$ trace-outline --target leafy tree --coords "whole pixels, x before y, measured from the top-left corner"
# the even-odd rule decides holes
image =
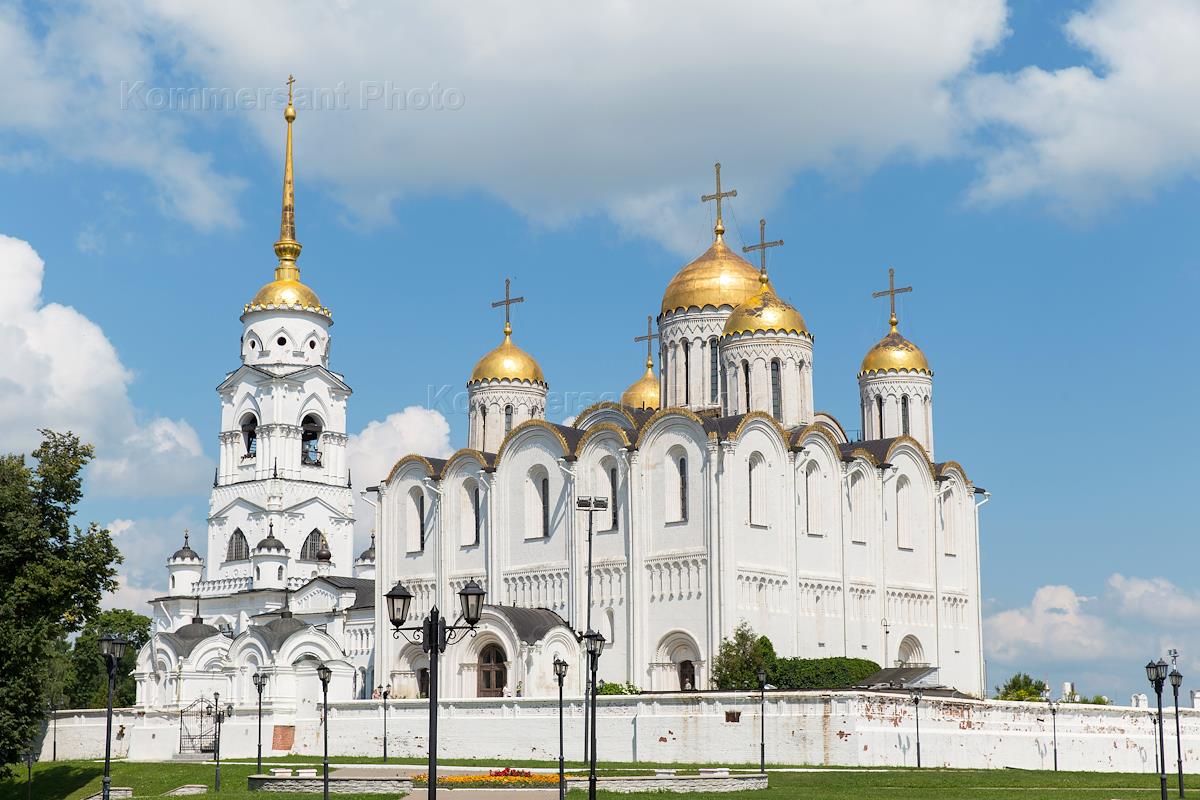
[[[37,732],[45,712],[56,643],[98,615],[101,595],[115,589],[115,567],[122,559],[109,534],[94,523],[84,530],[70,523],[82,494],[82,470],[94,452],[73,434],[42,430],[43,442],[32,454],[36,464],[31,466],[23,454],[0,455],[0,599],[0,673],[4,678],[0,683],[0,777],[7,776]]]
[[[1022,672],[1013,675],[1002,687],[996,687],[996,699],[1018,701],[1041,701],[1049,686],[1044,681],[1035,679],[1026,673]]]
[[[714,685],[720,690],[757,689],[759,685],[757,674],[761,667],[769,676],[773,673],[777,658],[773,645],[768,637],[756,635],[748,623],[742,621],[735,630],[732,639],[723,639],[717,656],[714,660],[712,676]]]
[[[70,670],[67,685],[67,701],[72,708],[103,707],[107,704],[108,677],[103,659],[99,658],[99,637],[105,633],[121,634],[129,643],[116,671],[117,679],[114,696],[114,706],[130,706],[136,701],[136,684],[127,676],[135,668],[138,650],[149,640],[151,621],[149,617],[126,609],[117,609],[102,612],[87,623],[75,641],[70,656]]]

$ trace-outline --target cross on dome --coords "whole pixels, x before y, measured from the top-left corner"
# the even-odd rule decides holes
[[[765,283],[767,273],[766,269],[767,249],[784,245],[784,240],[780,239],[768,243],[765,238],[765,218],[760,220],[760,242],[755,245],[744,246],[742,249],[743,253],[748,253],[758,250],[760,253],[760,281]]]
[[[908,293],[914,291],[912,286],[896,288],[894,278],[894,269],[889,267],[889,289],[871,293],[873,298],[879,298],[885,296],[889,296],[890,302],[890,319],[889,323],[892,329],[896,329],[898,322],[895,309],[895,295],[903,293]]]
[[[725,231],[722,214],[722,199],[728,197],[737,197],[737,189],[734,189],[724,192],[721,190],[721,164],[718,162],[714,164],[716,191],[710,195],[702,195],[701,202],[707,202],[715,200],[716,204],[716,222],[714,228],[714,235],[716,240],[721,240]]]
[[[653,327],[652,329],[653,316],[647,315],[647,332],[645,336],[638,336],[634,338],[635,342],[645,341],[647,345],[647,368],[653,367],[652,350],[652,344],[655,339],[659,339],[661,335],[653,333]]]
[[[491,307],[495,308],[503,306],[505,313],[505,325],[504,332],[507,336],[512,333],[510,314],[511,305],[524,302],[525,298],[522,296],[514,298],[511,295],[511,279],[506,277],[505,282],[505,295],[503,299],[492,302]]]

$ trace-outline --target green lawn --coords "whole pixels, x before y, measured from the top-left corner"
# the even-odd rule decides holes
[[[1074,798],[1104,800],[1157,797],[1158,779],[1152,774],[1059,773],[1007,770],[919,770],[909,769],[858,771],[830,769],[803,773],[771,773],[769,790],[735,795],[721,794],[666,795],[681,800],[733,800],[738,797],[748,800],[789,800],[800,797],[810,800],[845,800],[876,797],[891,800],[967,799],[974,800],[1039,800],[1046,798]],[[133,786],[136,797],[159,797],[171,789],[188,783],[212,785],[214,769],[211,764],[113,763],[113,786]],[[47,800],[78,800],[100,790],[102,763],[78,761],[36,764],[32,797]],[[223,764],[221,798],[232,800],[259,800],[286,795],[249,794],[245,778],[254,771],[253,765]],[[24,765],[16,765],[17,777],[0,781],[0,800],[23,800],[26,796]],[[606,765],[617,771],[648,768],[649,764]],[[378,800],[389,795],[337,796],[349,800]],[[619,800],[630,796],[601,792],[607,800]],[[478,762],[481,771],[500,764]],[[530,762],[527,766],[550,766],[549,762]],[[1170,776],[1171,796],[1175,796],[1174,776]],[[1190,778],[1200,790],[1200,775]],[[573,792],[571,798],[582,798],[582,793]],[[405,759],[405,763],[419,764],[417,760]],[[320,795],[295,795],[312,799]],[[311,763],[314,759],[290,758]]]

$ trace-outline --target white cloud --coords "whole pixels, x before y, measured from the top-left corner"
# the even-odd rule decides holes
[[[985,641],[989,655],[1003,662],[1011,662],[1029,658],[1052,658],[1056,660],[1082,662],[1096,659],[1112,646],[1112,631],[1108,622],[1097,612],[1102,609],[1094,599],[1079,595],[1071,587],[1050,585],[1039,588],[1035,593],[1029,606],[999,612],[985,619]]]
[[[1149,578],[1127,577],[1118,573],[1109,577],[1107,584],[1110,594],[1115,599],[1118,613],[1132,619],[1161,624],[1197,626],[1200,622],[1200,597],[1194,592],[1182,588],[1163,577]]]
[[[351,436],[347,445],[349,463],[355,486],[360,491],[385,479],[396,461],[405,455],[414,453],[437,458],[444,458],[452,453],[449,424],[442,414],[434,410],[416,406],[410,406],[381,420],[370,421],[360,433]],[[373,509],[360,497],[356,497],[355,515],[360,538],[364,544],[374,522]]]
[[[102,605],[106,608],[128,608],[143,613],[149,613],[148,601],[165,593],[166,579],[166,560],[182,543],[184,529],[203,530],[203,517],[196,517],[190,508],[184,508],[168,517],[117,518],[106,524],[125,560],[119,569],[117,590],[103,598]]]
[[[157,418],[141,425],[127,392],[132,376],[101,329],[73,308],[42,301],[41,293],[44,264],[32,247],[22,240],[0,235],[0,349],[6,356],[0,360],[0,451],[29,451],[40,441],[39,427],[71,430],[96,446],[97,457],[89,474],[89,488],[101,494],[146,496],[202,486],[212,464],[203,454],[196,433],[186,422]]]
[[[1088,9],[1072,14],[1064,30],[1070,42],[1087,53],[1090,66],[1071,66],[1051,71],[1032,66],[1008,75],[981,75],[969,80],[964,95],[966,112],[975,124],[1000,128],[989,131],[997,145],[984,144],[982,176],[971,192],[981,202],[1005,201],[1030,195],[1044,196],[1065,209],[1090,214],[1123,197],[1144,197],[1159,187],[1185,177],[1195,177],[1200,164],[1200,81],[1196,79],[1195,55],[1200,49],[1200,5],[1186,0],[1162,0],[1151,5],[1135,0],[1097,0]]]

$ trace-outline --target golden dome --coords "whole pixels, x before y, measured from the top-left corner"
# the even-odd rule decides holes
[[[258,292],[250,303],[250,307],[269,306],[298,306],[320,310],[322,308],[319,298],[313,290],[298,280],[282,279],[277,279],[263,286]]]
[[[642,409],[657,410],[660,405],[660,391],[659,380],[654,372],[652,359],[648,359],[646,363],[646,371],[643,376],[628,387],[621,396],[621,403],[626,406]]]
[[[897,328],[897,320],[894,315],[890,320],[891,326],[890,333],[868,351],[862,362],[859,377],[890,372],[913,372],[932,376],[932,371],[924,354],[919,348],[900,334]]]
[[[758,332],[787,333],[811,336],[802,315],[793,307],[778,297],[766,276],[764,272],[760,276],[760,290],[736,307],[723,328],[723,336]]]
[[[664,313],[695,307],[699,308],[728,306],[735,307],[759,291],[758,270],[726,246],[721,235],[705,253],[681,269],[671,280],[664,294],[661,309]]]
[[[547,385],[542,370],[534,358],[513,343],[511,339],[511,326],[506,324],[504,331],[504,339],[502,343],[478,361],[472,373],[469,383],[484,382],[492,380],[505,380]]]

